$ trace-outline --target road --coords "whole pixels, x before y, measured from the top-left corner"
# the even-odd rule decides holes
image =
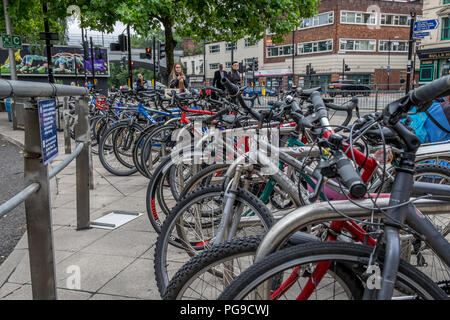
[[[20,149],[14,145],[0,138],[0,204],[2,204],[20,191],[24,185],[23,180],[23,157]],[[24,203],[15,208],[0,219],[0,264],[3,263],[8,256],[12,251],[26,230],[26,223]]]

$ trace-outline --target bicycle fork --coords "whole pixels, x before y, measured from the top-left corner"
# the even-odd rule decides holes
[[[230,238],[230,234],[232,231],[234,224],[232,220],[239,219],[238,212],[236,214],[233,218],[233,209],[237,194],[241,175],[243,169],[242,165],[238,165],[235,172],[233,179],[231,180],[224,193],[223,200],[224,205],[222,218],[219,227],[217,235],[215,239],[214,244],[218,244],[222,242],[226,239]]]

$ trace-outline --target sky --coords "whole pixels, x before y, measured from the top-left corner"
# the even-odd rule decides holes
[[[81,33],[81,29],[79,26],[79,22],[77,21],[73,21],[69,20],[68,23],[68,31],[69,35],[80,35]],[[114,31],[111,35],[115,35],[116,36],[120,34],[126,29],[126,25],[123,24],[119,22],[115,24]],[[102,33],[98,31],[88,29],[88,35],[101,35]],[[134,34],[134,32],[131,28],[131,34]]]

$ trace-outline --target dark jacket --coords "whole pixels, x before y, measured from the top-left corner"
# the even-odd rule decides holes
[[[214,76],[212,85],[217,88],[223,90],[225,89],[221,82],[221,78],[220,70],[217,70],[214,74]],[[223,71],[224,76],[227,77],[227,72],[225,71]]]
[[[239,71],[235,70],[231,70],[227,75],[228,79],[234,84],[239,85],[241,84],[241,77]]]
[[[145,89],[144,86],[147,82],[146,80],[143,80],[143,84],[141,86],[141,82],[139,78],[136,81],[136,91],[144,90]]]
[[[170,88],[178,88],[176,89],[180,88],[180,83],[178,82],[180,82],[176,77],[172,79],[171,78],[169,85]],[[185,81],[184,79],[184,88],[187,89],[189,85],[188,84],[187,78]]]

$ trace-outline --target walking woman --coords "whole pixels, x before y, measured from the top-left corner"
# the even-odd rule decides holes
[[[186,77],[183,72],[182,67],[180,63],[176,62],[177,63],[174,63],[172,71],[169,78],[169,87],[172,88],[176,88],[181,90],[179,91],[183,91],[183,90],[188,88],[188,84],[186,80]]]

